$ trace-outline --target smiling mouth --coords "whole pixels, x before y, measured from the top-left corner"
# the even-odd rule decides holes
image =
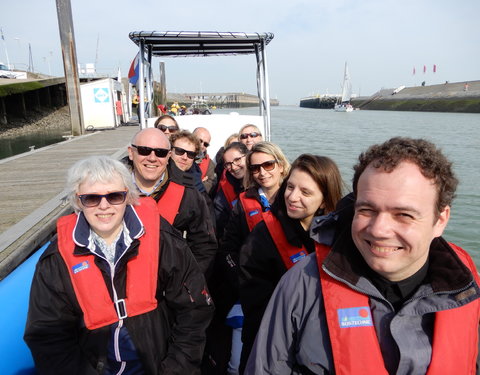
[[[381,246],[376,246],[372,245],[369,241],[366,241],[370,247],[371,251],[376,252],[374,253],[386,254],[393,253],[395,252],[404,249],[401,247]]]
[[[110,217],[114,215],[112,214],[98,214],[97,217],[101,219],[111,218]]]

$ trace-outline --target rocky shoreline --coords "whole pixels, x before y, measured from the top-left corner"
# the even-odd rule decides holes
[[[71,126],[69,109],[67,105],[56,110],[48,112],[38,113],[34,115],[30,115],[29,119],[25,120],[15,120],[11,121],[6,125],[0,126],[0,138],[13,138],[22,135],[36,132],[47,129],[63,129],[68,130]]]

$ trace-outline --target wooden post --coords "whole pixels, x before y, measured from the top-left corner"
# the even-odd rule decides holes
[[[167,106],[167,102],[166,83],[165,66],[165,62],[161,61],[160,64],[160,104]]]
[[[71,7],[70,0],[56,0],[57,12],[58,20],[65,74],[68,101],[71,117],[72,135],[77,136],[82,135],[84,131],[82,110],[80,89],[77,63],[75,42]]]

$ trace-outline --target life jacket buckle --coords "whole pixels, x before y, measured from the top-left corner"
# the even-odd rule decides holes
[[[117,314],[119,319],[124,319],[128,316],[126,308],[126,304],[124,299],[120,299],[116,301],[115,302],[115,306]]]

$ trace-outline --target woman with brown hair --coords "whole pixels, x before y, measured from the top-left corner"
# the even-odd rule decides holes
[[[243,347],[240,374],[246,363],[265,309],[271,295],[282,275],[297,262],[315,250],[314,243],[309,234],[310,226],[315,216],[328,214],[334,210],[337,203],[342,197],[343,182],[338,168],[334,161],[327,157],[308,154],[302,154],[293,162],[289,175],[284,182],[278,193],[278,197],[272,206],[271,211],[263,216],[264,221],[257,224],[247,239],[240,252],[240,300],[244,314],[244,322],[242,335]]]

